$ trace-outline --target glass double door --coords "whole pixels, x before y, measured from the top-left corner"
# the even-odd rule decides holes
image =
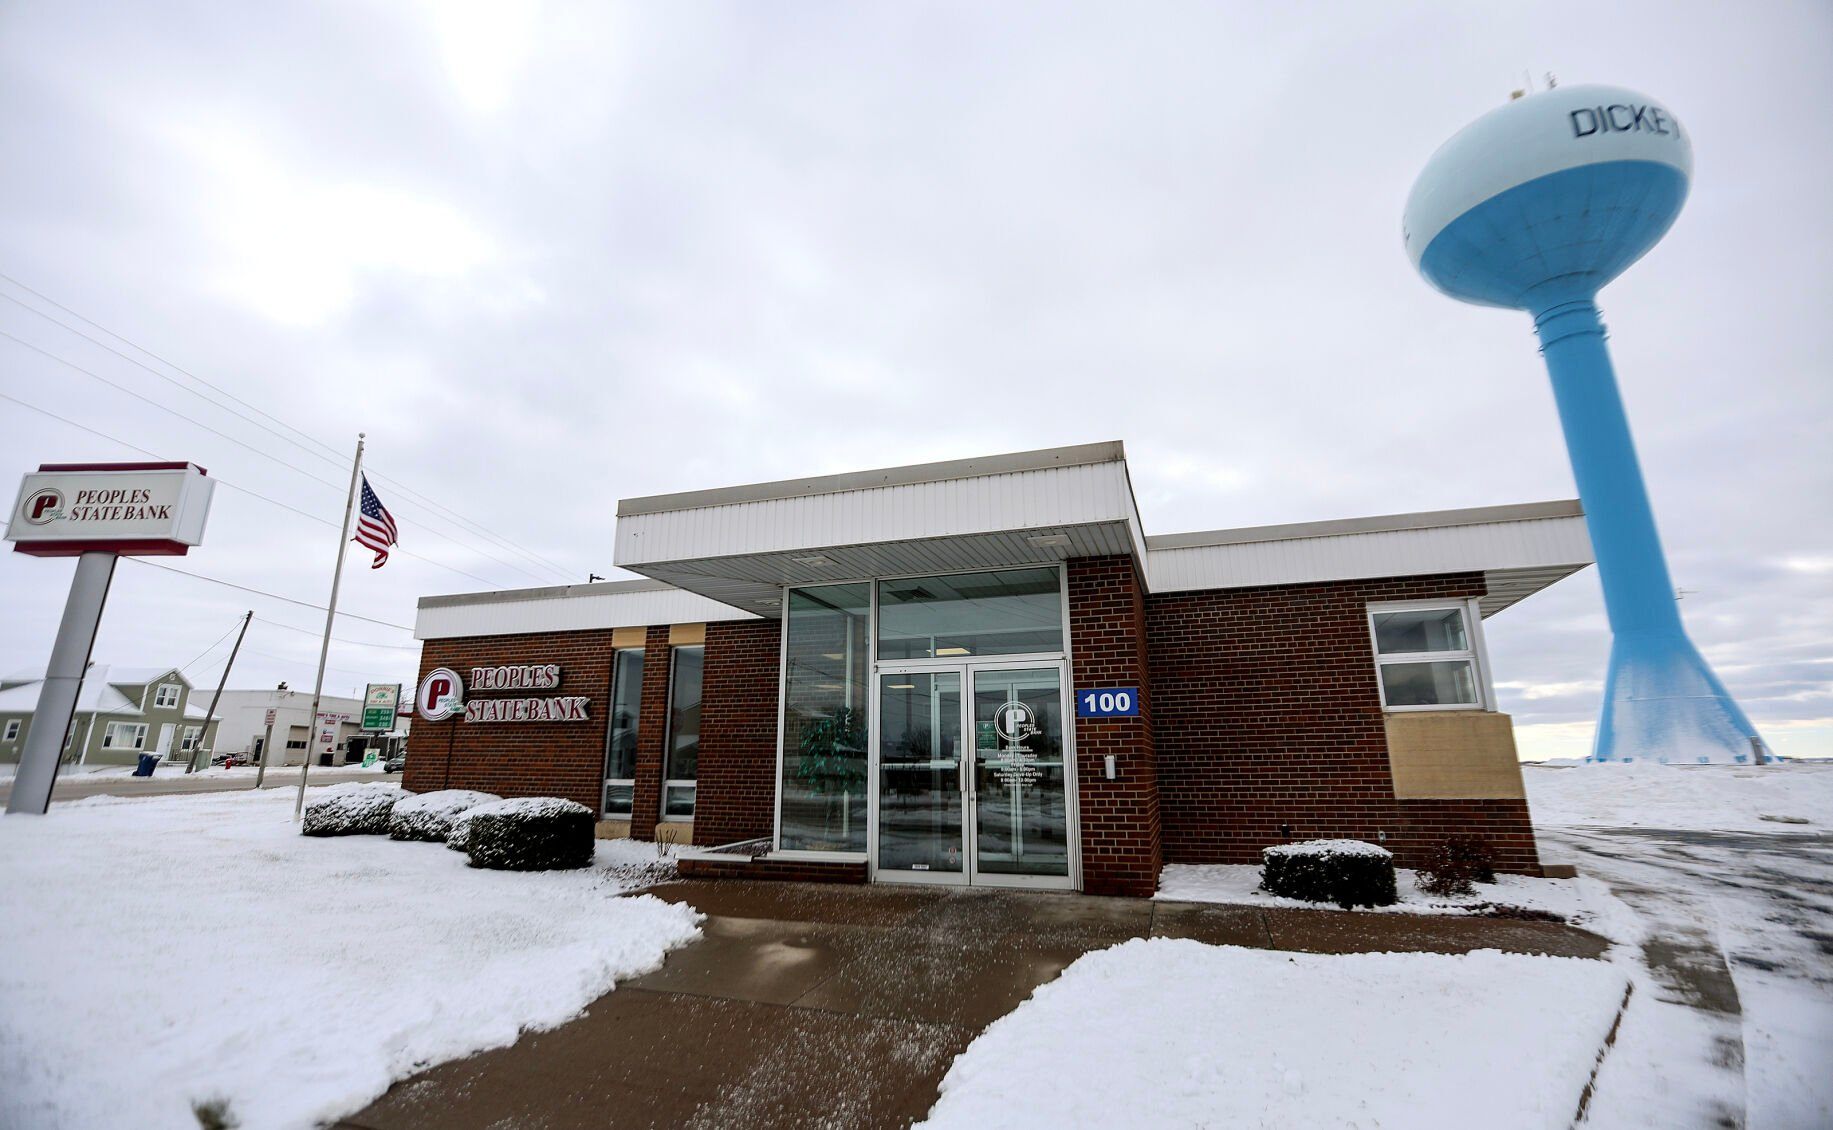
[[[1073,796],[1064,736],[1063,668],[1059,663],[934,665],[884,670],[877,675],[874,748],[875,878],[893,881],[1066,888],[1072,885],[1070,858]]]

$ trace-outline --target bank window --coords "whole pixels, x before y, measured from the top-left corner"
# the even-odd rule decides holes
[[[202,726],[186,726],[183,731],[181,746],[181,751],[192,751],[196,749],[201,736]]]
[[[181,685],[174,683],[160,684],[156,689],[154,706],[158,709],[172,709],[178,706],[181,695]]]
[[[21,726],[20,719],[10,719],[5,723],[4,734],[0,737],[0,741],[11,743],[17,739]]]
[[[1060,569],[1045,567],[879,581],[878,659],[883,660],[974,657],[1063,651],[1063,613]]]
[[[1392,711],[1443,709],[1484,709],[1484,687],[1476,634],[1481,629],[1469,602],[1435,604],[1371,605],[1369,615],[1383,707]]]
[[[789,595],[785,635],[779,847],[786,850],[864,853],[867,849],[867,739],[868,733],[871,587],[868,582],[793,590]]]
[[[634,780],[645,652],[638,647],[614,651],[610,717],[608,729],[603,804],[606,817],[629,817],[633,810]]]
[[[667,740],[665,749],[662,814],[663,820],[690,820],[694,817],[698,753],[700,737],[704,649],[699,644],[672,648]]]
[[[103,749],[143,749],[148,725],[116,722],[110,722],[105,727],[102,744]]]

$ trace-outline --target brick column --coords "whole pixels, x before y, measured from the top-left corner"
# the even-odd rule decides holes
[[[1145,629],[1144,591],[1130,556],[1071,559],[1067,564],[1072,691],[1110,687],[1137,687],[1141,701],[1138,718],[1075,719],[1083,888],[1087,893],[1147,897],[1155,893],[1162,856],[1157,771]],[[1105,758],[1116,757],[1116,779],[1105,778]]]
[[[707,624],[695,834],[695,843],[714,846],[773,834],[775,810],[778,678],[782,622],[775,620],[713,622]]]
[[[667,722],[671,651],[668,625],[648,626],[645,642],[644,670],[637,740],[630,838],[653,841],[655,827],[660,819],[663,760]]]

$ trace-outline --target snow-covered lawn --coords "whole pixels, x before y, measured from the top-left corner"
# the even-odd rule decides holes
[[[1766,766],[1669,766],[1652,763],[1523,765],[1533,820],[1539,826],[1595,826],[1764,832],[1833,831],[1833,764],[1785,762]]]
[[[1532,910],[1551,914],[1583,928],[1598,914],[1587,898],[1585,880],[1556,880],[1499,874],[1494,884],[1478,884],[1469,896],[1430,896],[1417,889],[1415,871],[1396,868],[1398,902],[1387,907],[1359,908],[1355,913],[1388,913],[1468,916],[1505,908]],[[1259,888],[1261,869],[1256,865],[1169,865],[1163,866],[1157,899],[1164,901],[1198,902],[1318,910],[1320,904],[1272,895]]]
[[[1627,978],[1612,963],[1481,951],[1461,956],[1404,953],[1327,956],[1246,949],[1159,938],[1138,939],[1084,956],[1014,1012],[991,1025],[951,1066],[926,1126],[936,1130],[1090,1126],[1452,1128],[1569,1127],[1623,996]]]
[[[440,843],[403,843],[376,836],[310,840],[297,834],[290,789],[137,799],[99,798],[54,805],[49,816],[0,819],[0,1127],[196,1127],[192,1104],[220,1098],[244,1128],[305,1127],[351,1112],[415,1069],[514,1040],[521,1029],[558,1025],[620,980],[657,967],[667,950],[698,936],[696,911],[648,897],[616,897],[655,856],[655,846],[601,841],[597,866],[578,872],[534,874],[479,871]]]

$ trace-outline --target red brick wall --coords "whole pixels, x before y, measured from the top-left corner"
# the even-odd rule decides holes
[[[1401,866],[1417,866],[1434,841],[1450,831],[1467,831],[1487,835],[1507,871],[1539,872],[1526,805],[1519,801],[1397,801],[1394,797],[1366,612],[1370,601],[1470,597],[1484,593],[1482,576],[1466,574],[1161,594],[1146,600],[1164,858],[1170,862],[1258,863],[1260,848],[1290,839],[1338,836],[1376,841],[1383,831]]]
[[[778,682],[781,626],[780,620],[716,622],[708,624],[694,841],[699,845],[714,846],[773,834],[774,826]]]
[[[1161,859],[1160,802],[1157,758],[1155,753],[1153,700],[1148,671],[1146,600],[1130,556],[1071,559],[1067,571],[1072,681],[1071,690],[1131,686],[1140,689],[1140,714],[1137,718],[1075,719],[1083,889],[1088,893],[1150,897],[1156,890]],[[1116,757],[1116,779],[1105,779],[1105,756]]]
[[[504,796],[549,795],[566,797],[588,806],[596,813],[600,810],[610,686],[611,630],[597,630],[431,640],[424,642],[418,683],[438,666],[456,670],[467,685],[467,698],[579,695],[587,697],[587,722],[465,723],[461,714],[439,722],[413,720],[403,781],[407,789],[418,792],[449,788],[473,788]],[[469,692],[472,667],[557,662],[562,668],[562,685],[554,691]]]

